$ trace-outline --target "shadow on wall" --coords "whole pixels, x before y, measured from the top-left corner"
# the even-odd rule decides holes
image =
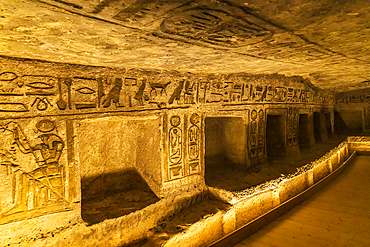
[[[116,218],[141,209],[159,201],[158,197],[156,196],[136,170],[131,169],[121,171],[112,173],[108,173],[82,179],[81,183],[82,197],[82,209],[81,213],[84,221],[90,224],[95,224],[103,221],[106,219]]]
[[[299,146],[301,150],[309,148],[311,143],[310,142],[309,123],[309,119],[308,114],[299,114],[299,135],[298,133],[299,141]]]
[[[286,155],[285,134],[285,120],[284,115],[274,115],[268,114],[267,117],[266,136],[267,156],[270,157],[279,157],[284,156]]]
[[[226,164],[217,160],[222,160],[227,163],[227,166],[245,167],[246,163],[246,129],[244,117],[207,117],[205,120],[206,154],[206,161],[208,170],[213,169],[213,166],[219,165],[223,166]]]
[[[321,114],[318,112],[314,112],[313,117],[314,130],[314,134],[315,142],[322,142],[321,124]]]
[[[330,113],[325,113],[324,115],[325,119],[327,134],[329,138],[332,136],[333,132],[332,133],[331,117]]]
[[[225,174],[233,173],[235,171],[246,171],[247,167],[246,162],[246,154],[247,144],[245,118],[241,117],[229,117],[224,116],[220,117],[206,117],[205,122],[205,179],[208,186],[219,187],[219,182]]]
[[[335,133],[342,134],[351,135],[355,135],[362,134],[363,131],[362,126],[362,112],[360,111],[343,111],[339,112],[335,111],[334,114],[334,127]]]

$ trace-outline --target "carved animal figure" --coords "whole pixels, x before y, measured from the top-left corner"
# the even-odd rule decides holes
[[[142,83],[134,97],[134,99],[138,100],[140,105],[142,106],[143,104],[143,97],[146,84],[146,79],[143,79]]]
[[[113,88],[112,88],[107,96],[103,102],[103,107],[109,107],[111,104],[112,99],[113,101],[113,103],[118,104],[119,102],[119,98],[122,85],[122,79],[120,78],[116,78],[115,81]]]
[[[186,80],[181,80],[179,84],[175,89],[169,100],[169,104],[171,104],[175,101],[173,100],[180,100],[181,93],[184,85],[184,81]]]
[[[162,96],[163,90],[166,94],[166,87],[172,82],[170,81],[164,84],[160,83],[149,82],[149,84],[151,88],[150,94],[151,94],[153,90],[156,94],[157,96],[156,89],[161,89],[160,93],[161,93]]]

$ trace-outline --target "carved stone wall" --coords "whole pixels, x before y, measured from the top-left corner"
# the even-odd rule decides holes
[[[270,111],[283,111],[286,134],[286,146],[298,148],[299,111],[312,107],[316,109],[329,108],[334,104],[334,95],[315,89],[306,79],[275,74],[269,75],[188,73],[176,71],[166,71],[123,68],[96,67],[21,59],[0,58],[0,168],[0,196],[0,225],[64,211],[79,212],[81,199],[81,180],[84,189],[94,187],[94,178],[100,174],[107,174],[127,169],[135,169],[158,197],[162,198],[179,191],[204,185],[205,159],[205,118],[214,116],[231,117],[238,116],[242,140],[233,144],[242,143],[243,147],[236,147],[237,155],[230,152],[230,158],[247,167],[257,163],[266,158],[266,136],[267,116]],[[229,122],[226,131],[236,124]],[[233,143],[226,132],[229,143]]]
[[[336,96],[336,110],[341,118],[345,125],[344,127],[349,129],[356,130],[361,130],[370,131],[370,89],[363,89],[361,90],[355,90],[347,92],[339,93]]]

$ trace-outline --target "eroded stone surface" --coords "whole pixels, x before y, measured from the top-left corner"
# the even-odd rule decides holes
[[[79,63],[92,65],[141,67],[174,70],[215,72],[282,73],[288,75],[301,75],[312,80],[317,87],[344,91],[369,87],[369,64],[370,6],[368,1],[332,1],[328,0],[314,1],[271,1],[267,2],[230,0],[174,1],[121,1],[47,0],[30,1],[20,0],[10,1],[2,0],[1,5],[1,55],[42,59],[53,61]]]

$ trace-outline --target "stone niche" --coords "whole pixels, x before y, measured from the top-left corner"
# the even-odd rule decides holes
[[[353,133],[360,132],[370,132],[370,89],[362,89],[360,90],[355,90],[346,92],[338,93],[336,96],[336,105],[335,110],[336,112],[335,117],[336,117],[335,121],[336,125],[335,127],[336,131],[343,132],[349,132]]]
[[[313,144],[317,136],[322,136],[333,130],[334,108],[334,95],[314,88],[307,79],[276,74],[267,75],[186,73],[177,71],[168,71],[98,67],[9,58],[0,58],[0,183],[0,238],[3,244],[18,242],[36,238],[37,234],[48,233],[77,224],[96,224],[107,219],[120,217],[139,210],[175,194],[206,187],[205,171],[219,172],[213,160],[221,158],[224,162],[221,166],[248,168],[263,161],[269,156],[286,154],[299,151],[300,146],[308,146]],[[319,113],[320,127],[314,126],[314,119]]]
[[[161,194],[162,173],[161,168],[162,161],[161,156],[161,120],[159,116],[143,117],[116,117],[111,117],[83,120],[79,124],[77,132],[78,140],[78,153],[80,166],[82,205],[82,218],[89,223],[96,223],[108,218],[113,218],[127,214],[156,202]]]

